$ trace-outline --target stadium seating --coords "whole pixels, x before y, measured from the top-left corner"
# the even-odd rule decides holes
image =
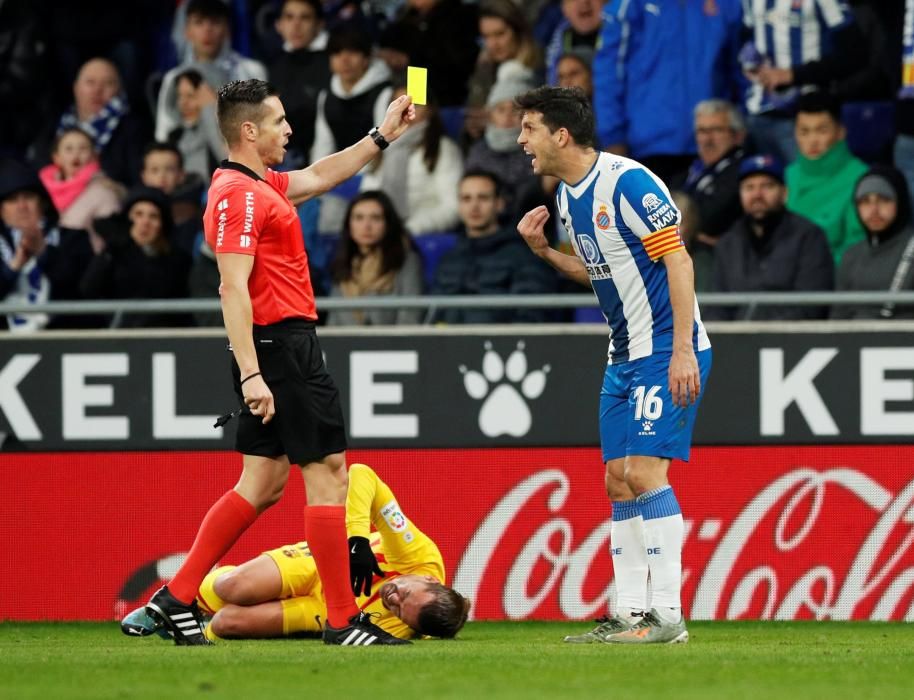
[[[427,290],[431,288],[433,283],[436,269],[441,257],[457,243],[459,234],[451,232],[424,234],[413,238],[419,251],[423,264],[424,279]]]

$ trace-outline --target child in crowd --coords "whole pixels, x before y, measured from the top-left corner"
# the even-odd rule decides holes
[[[102,172],[92,138],[79,127],[69,127],[60,132],[54,140],[51,153],[52,163],[40,169],[39,176],[60,216],[59,224],[67,228],[88,230],[93,248],[97,251],[101,248],[101,241],[94,232],[93,219],[110,216],[120,210],[125,189],[109,178]]]

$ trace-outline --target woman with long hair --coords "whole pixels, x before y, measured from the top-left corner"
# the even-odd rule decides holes
[[[416,118],[407,132],[380,155],[373,169],[363,176],[361,187],[362,191],[381,190],[389,196],[409,232],[415,236],[436,232],[453,231],[459,223],[457,192],[460,178],[463,172],[463,159],[457,144],[446,135],[435,98],[430,93],[426,105],[416,105]],[[392,99],[396,99],[407,92],[404,84],[395,86]]]
[[[483,43],[483,48],[478,57],[476,68],[470,79],[465,122],[465,130],[470,139],[475,140],[482,136],[486,123],[486,103],[491,89],[498,80],[517,80],[539,84],[543,75],[543,57],[541,49],[533,38],[532,31],[523,11],[513,0],[485,0],[479,4],[479,33]]]
[[[389,197],[381,191],[367,191],[359,194],[351,202],[347,210],[336,254],[331,266],[332,285],[331,296],[349,298],[368,296],[414,296],[422,293],[422,271],[419,256]],[[374,309],[370,310],[332,311],[327,325],[383,325],[419,323],[425,312],[415,309]]]

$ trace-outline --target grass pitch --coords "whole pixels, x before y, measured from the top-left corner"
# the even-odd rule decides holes
[[[563,635],[587,629],[584,623],[470,623],[457,641],[423,641],[406,648],[333,648],[313,640],[234,641],[207,648],[178,648],[156,637],[140,639],[123,636],[115,623],[0,623],[0,698],[270,698],[436,699],[441,698],[595,698],[758,699],[914,698],[914,626],[896,623],[690,622],[691,643],[684,645],[639,647],[562,644]]]

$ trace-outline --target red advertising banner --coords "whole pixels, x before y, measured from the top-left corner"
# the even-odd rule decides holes
[[[695,619],[914,619],[914,446],[696,448],[690,464],[675,463],[670,472],[686,521],[683,600],[687,615]],[[0,619],[102,620],[114,618],[143,601],[180,563],[207,508],[237,480],[241,458],[230,452],[2,454],[0,464],[6,497],[0,513]],[[349,460],[367,462],[391,485],[405,513],[440,545],[452,585],[474,600],[473,616],[478,619],[584,619],[602,614],[611,595],[612,569],[609,553],[610,509],[602,490],[602,467],[597,449],[351,450]],[[300,478],[292,473],[283,502],[262,516],[225,558],[224,563],[239,563],[265,549],[301,540],[304,496]]]

